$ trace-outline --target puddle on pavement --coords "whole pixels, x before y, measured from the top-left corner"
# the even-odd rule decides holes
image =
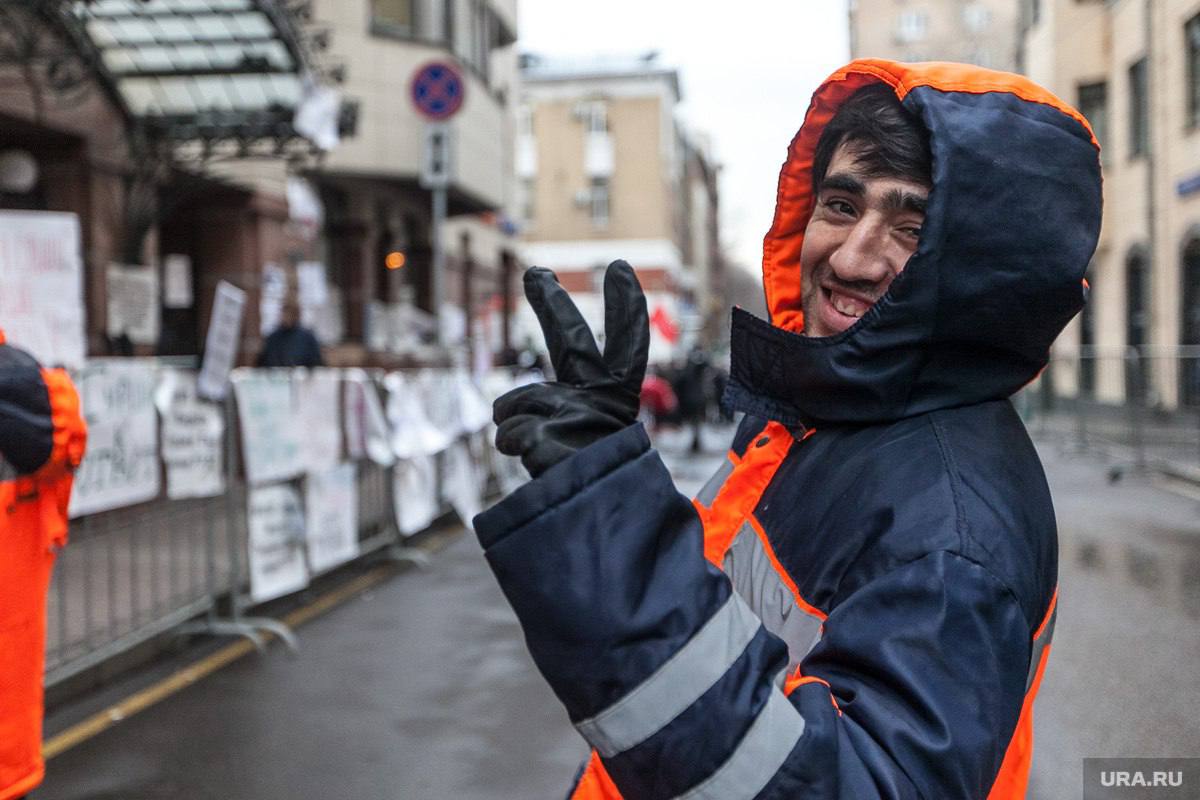
[[[1074,535],[1061,541],[1063,560],[1070,559],[1081,571],[1106,577],[1150,595],[1158,605],[1177,609],[1191,619],[1200,619],[1200,536],[1171,529],[1156,529],[1152,526],[1136,532],[1138,539],[1134,541]]]

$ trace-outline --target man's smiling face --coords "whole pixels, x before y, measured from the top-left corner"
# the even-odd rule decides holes
[[[814,209],[807,226],[801,256],[804,335],[816,337],[832,336],[852,326],[883,294],[916,249],[930,186],[920,181],[894,177],[871,177],[859,162],[853,143],[842,142],[834,152],[815,200]]]

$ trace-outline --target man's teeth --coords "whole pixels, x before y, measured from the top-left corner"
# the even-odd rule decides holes
[[[858,304],[848,301],[843,300],[835,296],[833,299],[833,305],[838,312],[844,315],[858,318],[862,316],[862,311]]]

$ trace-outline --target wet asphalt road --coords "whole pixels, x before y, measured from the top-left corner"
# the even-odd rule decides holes
[[[465,533],[435,557],[431,569],[403,573],[299,629],[303,653],[296,659],[275,645],[265,657],[249,656],[48,762],[47,782],[30,800],[286,800],[320,797],[370,800],[519,799],[562,797],[586,749],[531,664],[514,618],[489,573],[473,536]],[[1029,797],[1044,800],[1080,797],[1083,757],[1200,755],[1200,489],[1184,487],[1185,497],[1141,475],[1109,485],[1102,461],[1045,442],[1041,447],[1054,492],[1061,533],[1060,608],[1054,646],[1035,715],[1036,745]],[[687,455],[682,437],[666,437],[660,445],[683,491],[693,494],[719,463],[729,434],[711,431],[702,458]]]

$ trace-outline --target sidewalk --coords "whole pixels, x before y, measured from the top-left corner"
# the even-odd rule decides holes
[[[523,800],[564,797],[587,749],[532,663],[516,620],[488,568],[473,534],[458,530],[425,570],[406,570],[299,628],[300,653],[295,658],[275,642],[264,656],[248,655],[49,760],[46,782],[29,800],[290,800],[321,797],[333,800]],[[656,442],[685,493],[694,493],[720,465],[733,430],[711,429],[705,432],[706,453],[692,456],[686,432],[666,432]],[[48,736],[80,718],[78,710],[56,709],[47,722]]]
[[[1152,471],[1200,485],[1200,411],[1186,410],[1167,412],[1152,409],[1083,402],[1059,401],[1059,408],[1048,412],[1037,407],[1038,398],[1031,398],[1025,407],[1030,433],[1036,438],[1111,462],[1114,479],[1129,471]]]

